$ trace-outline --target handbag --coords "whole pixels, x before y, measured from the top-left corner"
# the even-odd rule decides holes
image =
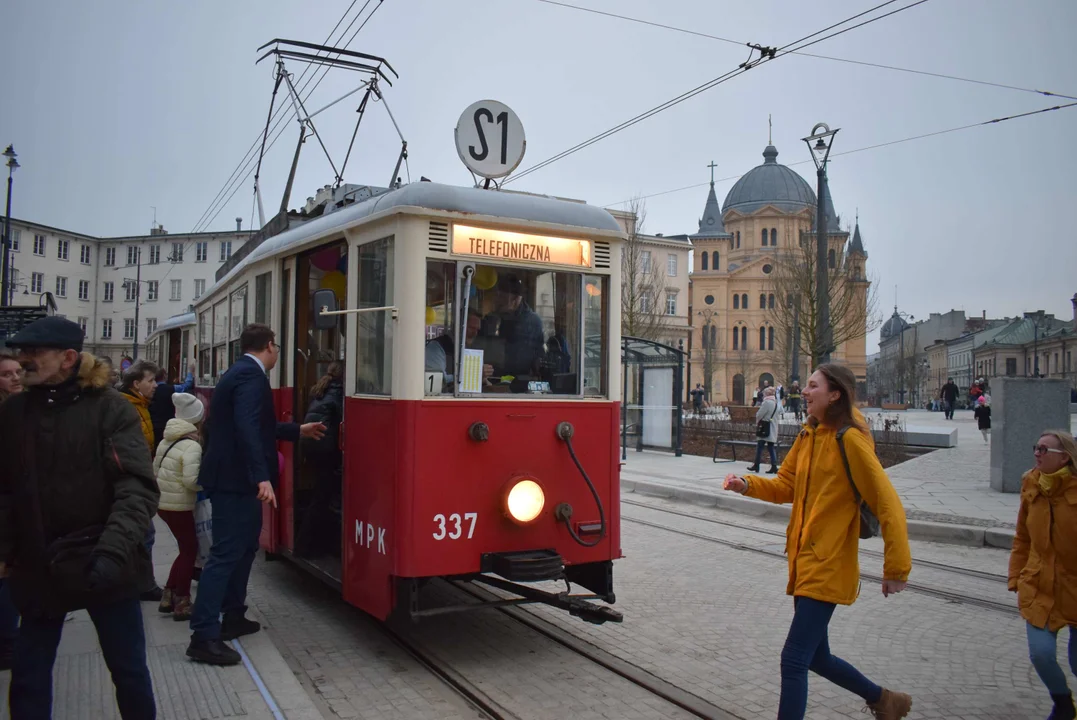
[[[843,439],[844,435],[851,428],[847,426],[840,429],[836,436],[844,467],[858,505],[860,522],[859,531],[859,539],[866,539],[880,535],[880,525],[877,517],[861,496],[853,480]]]
[[[199,492],[197,501],[194,510],[194,521],[196,537],[198,542],[198,551],[196,563],[196,567],[203,568],[208,560],[212,543],[212,511],[211,502],[203,492]]]
[[[777,400],[775,403],[775,408],[770,417],[770,420],[761,420],[757,421],[756,432],[756,437],[760,439],[769,439],[771,432],[771,422],[777,412]]]

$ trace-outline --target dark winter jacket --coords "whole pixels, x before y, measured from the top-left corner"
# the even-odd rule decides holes
[[[98,362],[90,353],[82,353],[76,376],[57,386],[34,386],[0,406],[0,524],[0,559],[9,565],[12,597],[21,614],[57,617],[74,610],[136,596],[138,562],[145,562],[143,540],[156,509],[159,495],[138,413],[120,393],[109,387],[109,367]],[[114,561],[120,567],[110,583],[91,588],[89,569],[100,557]]]
[[[165,427],[170,419],[175,418],[175,407],[172,401],[172,394],[177,393],[188,393],[194,386],[194,378],[193,373],[188,373],[184,383],[176,384],[163,382],[157,383],[157,387],[148,407],[154,435],[154,448],[158,447],[163,437]]]
[[[333,457],[339,455],[339,428],[343,418],[343,384],[338,381],[333,381],[329,385],[324,395],[320,398],[312,399],[303,423],[321,422],[326,426],[325,434],[320,440],[306,439],[302,441],[305,450],[321,456]]]
[[[955,402],[958,396],[959,392],[958,386],[955,383],[949,382],[943,386],[940,393],[943,400],[951,404]]]
[[[977,405],[974,411],[974,415],[978,423],[978,429],[982,430],[991,428],[991,411],[989,406],[985,405]]]

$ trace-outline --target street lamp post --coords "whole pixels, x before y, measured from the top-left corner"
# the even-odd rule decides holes
[[[713,364],[712,354],[713,348],[711,328],[711,321],[717,314],[714,310],[701,310],[696,312],[704,321],[702,337],[704,352],[704,390],[705,396],[708,402],[712,402],[712,386]]]
[[[138,361],[140,307],[141,289],[141,252],[142,246],[136,247],[136,277],[134,280],[127,278],[124,279],[124,283],[125,289],[130,283],[134,283],[135,291],[135,310],[133,342],[133,350],[132,361]]]
[[[790,381],[799,381],[799,363],[800,337],[801,331],[799,323],[800,297],[791,295],[787,299],[787,303],[792,305],[794,314],[793,319],[791,374]]]
[[[13,145],[9,145],[3,154],[7,159],[7,165],[9,172],[7,187],[5,222],[2,243],[2,258],[0,258],[0,306],[6,306],[10,305],[11,288],[10,267],[11,237],[10,232],[11,206],[13,179],[13,173],[19,166]]]
[[[812,347],[813,365],[829,362],[832,349],[832,331],[830,319],[828,261],[828,237],[826,207],[826,187],[827,181],[826,166],[835,136],[839,129],[832,130],[824,123],[817,123],[813,128],[810,136],[803,139],[808,145],[813,161],[817,168],[817,194],[816,227],[817,255],[816,283],[817,323],[816,347]]]

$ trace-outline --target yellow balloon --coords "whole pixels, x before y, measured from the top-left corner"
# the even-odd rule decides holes
[[[320,287],[324,289],[329,289],[333,291],[337,297],[339,302],[343,302],[346,292],[346,276],[342,273],[338,271],[333,271],[325,274],[321,279]]]
[[[425,313],[425,325],[433,325],[435,321],[435,313],[434,308],[427,306]]]
[[[488,290],[492,288],[496,285],[498,278],[497,272],[493,267],[487,266],[481,266],[477,268],[473,278],[473,285],[481,290]]]

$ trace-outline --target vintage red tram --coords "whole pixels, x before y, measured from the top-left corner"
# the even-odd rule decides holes
[[[328,207],[325,213],[262,242],[238,261],[196,304],[192,352],[212,415],[212,383],[238,356],[238,335],[248,322],[265,322],[275,329],[283,353],[270,375],[280,420],[303,419],[313,385],[332,363],[343,363],[344,401],[338,440],[343,459],[337,480],[302,444],[279,446],[286,463],[278,491],[279,509],[266,508],[262,543],[268,554],[285,556],[339,587],[345,599],[381,620],[397,609],[422,617],[421,586],[432,577],[472,578],[534,601],[553,604],[594,623],[620,619],[619,613],[593,599],[614,603],[612,563],[621,556],[619,512],[619,261],[623,231],[607,211],[583,203],[537,195],[420,182],[375,194],[360,202]],[[333,486],[333,549],[301,557],[295,544],[303,516],[327,486]],[[584,595],[549,592],[532,584],[544,580],[568,581],[588,590]]]

